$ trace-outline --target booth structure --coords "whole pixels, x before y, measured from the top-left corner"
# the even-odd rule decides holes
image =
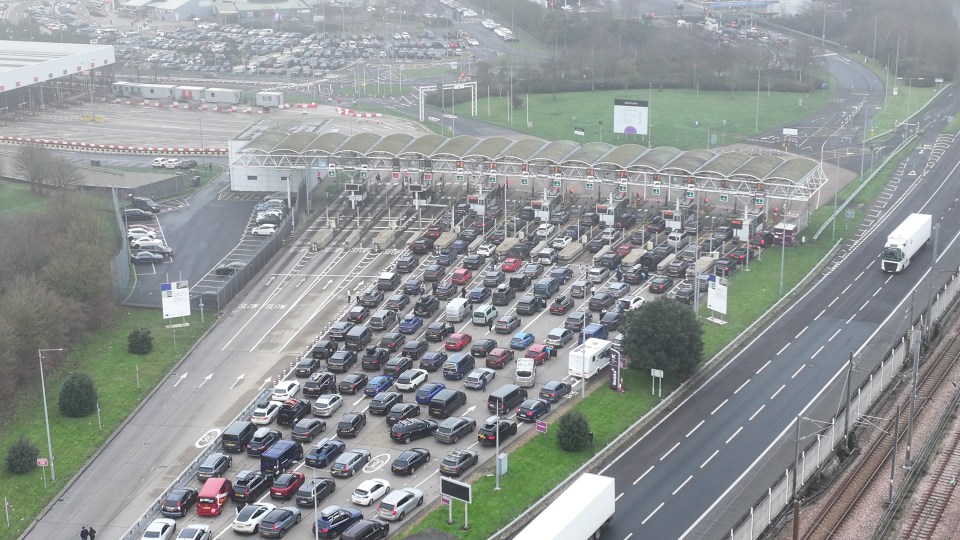
[[[554,212],[559,210],[561,206],[561,202],[559,196],[551,193],[545,187],[541,199],[531,201],[531,206],[533,209],[535,218],[540,220],[543,223],[547,223]]]
[[[368,183],[366,178],[362,177],[359,171],[355,171],[353,175],[352,179],[343,186],[352,209],[358,209],[363,207],[369,195]]]
[[[474,194],[468,195],[468,203],[472,211],[479,216],[492,215],[496,215],[499,208],[498,199],[503,197],[502,187],[498,187],[486,190],[481,185],[478,194]]]
[[[611,193],[608,203],[597,203],[594,211],[598,214],[600,221],[608,227],[613,227],[616,221],[624,215],[629,210],[628,205],[626,200],[622,198],[617,201]]]
[[[799,229],[799,225],[792,223],[779,223],[774,226],[774,242],[776,246],[780,246],[791,247],[795,246],[798,241]]]

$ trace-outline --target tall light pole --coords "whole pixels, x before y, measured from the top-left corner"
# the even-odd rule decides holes
[[[51,470],[51,480],[55,482],[55,461],[52,446],[52,442],[46,395],[45,390],[45,383],[42,362],[44,352],[61,352],[66,349],[58,348],[56,349],[38,349],[38,354],[40,366],[41,383],[47,441],[48,443],[48,453]]]
[[[496,435],[495,442],[496,446],[495,451],[495,491],[501,491],[500,482],[500,476],[501,472],[500,467],[500,440],[501,436],[500,427],[500,409],[502,402],[497,405],[497,414],[495,431]]]

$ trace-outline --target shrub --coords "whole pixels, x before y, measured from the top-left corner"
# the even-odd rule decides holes
[[[149,329],[145,328],[139,328],[132,331],[128,337],[128,352],[132,354],[145,355],[150,353],[153,348],[153,338]]]
[[[61,390],[58,402],[61,413],[69,417],[82,417],[96,411],[98,397],[96,388],[90,376],[84,373],[74,372],[66,380]]]
[[[25,437],[21,436],[19,440],[12,445],[8,450],[6,458],[6,463],[8,471],[14,474],[21,474],[26,473],[32,470],[36,467],[36,460],[39,455],[39,449]]]
[[[586,449],[591,443],[590,439],[591,437],[588,421],[581,411],[573,410],[561,416],[558,429],[557,438],[560,448],[569,452],[577,452]]]

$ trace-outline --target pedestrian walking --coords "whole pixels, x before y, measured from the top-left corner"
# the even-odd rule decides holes
[[[352,295],[348,292],[347,296],[348,304],[348,305],[352,303]]]
[[[491,318],[488,322],[488,331],[492,331],[493,329],[494,324],[494,320]]]
[[[435,281],[431,283],[432,291],[435,294],[437,291],[438,285],[436,281]]]
[[[95,530],[93,526],[89,526],[88,528],[89,540],[95,540],[96,531]]]
[[[80,533],[80,536],[81,540],[88,540],[89,538],[89,532],[86,526],[82,526]]]
[[[464,285],[461,289],[461,298],[466,298],[466,289]]]

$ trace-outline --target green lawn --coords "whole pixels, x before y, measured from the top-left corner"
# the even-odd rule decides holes
[[[0,181],[0,214],[14,214],[22,212],[42,210],[47,204],[47,199],[44,197],[31,192],[29,184],[13,181]]]
[[[148,393],[165,377],[186,351],[215,320],[209,313],[202,324],[199,316],[190,317],[190,327],[178,328],[174,347],[172,331],[165,328],[160,311],[122,308],[114,325],[89,336],[76,348],[67,352],[68,358],[55,373],[45,372],[51,435],[56,463],[57,482],[52,482],[47,468],[47,488],[43,486],[41,469],[22,475],[11,475],[4,467],[0,475],[0,495],[8,498],[11,527],[0,528],[0,540],[12,540],[18,537],[43,508],[110,436]],[[47,446],[39,384],[34,384],[19,398],[6,404],[0,443],[4,453],[19,436],[25,436],[39,448],[41,456],[47,456]],[[99,395],[101,430],[96,413],[84,418],[68,418],[60,415],[57,406],[59,390],[66,376],[73,371],[87,372],[96,383]],[[150,328],[154,337],[154,351],[143,357],[128,354],[126,350],[127,334],[141,325]]]
[[[613,134],[613,99],[638,99],[650,102],[650,133],[653,146],[671,146],[683,149],[705,148],[710,138],[712,146],[730,144],[751,136],[757,132],[781,125],[790,125],[794,118],[816,111],[833,96],[830,91],[807,94],[782,93],[761,91],[759,95],[759,124],[757,120],[758,95],[756,91],[730,92],[712,92],[688,90],[659,90],[607,91],[571,93],[522,95],[524,105],[513,110],[512,123],[507,119],[508,89],[504,88],[502,98],[495,88],[491,88],[492,98],[478,101],[478,118],[550,140],[562,139],[589,142],[600,141],[602,121],[602,141],[616,144],[630,142],[647,145],[646,137]],[[464,102],[456,106],[459,115],[469,114],[468,104]],[[584,128],[585,136],[577,136],[572,132],[575,127]],[[529,121],[532,127],[527,127],[527,99],[529,99]]]

